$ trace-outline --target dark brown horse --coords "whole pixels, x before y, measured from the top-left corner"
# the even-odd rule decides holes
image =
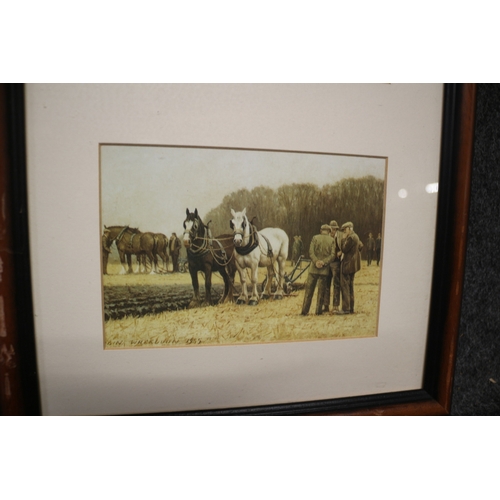
[[[225,234],[212,238],[208,225],[205,225],[198,214],[197,208],[193,214],[186,208],[186,217],[184,224],[183,244],[187,249],[188,264],[193,288],[193,298],[188,307],[196,307],[200,305],[198,274],[200,270],[205,276],[205,302],[201,305],[212,305],[211,286],[212,272],[219,272],[224,281],[224,294],[219,302],[233,301],[234,278],[236,270],[234,255],[233,235]]]
[[[105,234],[106,244],[109,249],[114,240],[118,251],[122,268],[119,274],[129,274],[133,273],[132,264],[132,255],[136,255],[140,271],[141,264],[146,262],[147,257],[151,263],[155,262],[153,252],[155,243],[154,234],[149,232],[143,233],[136,228],[131,228],[128,226],[105,226]]]

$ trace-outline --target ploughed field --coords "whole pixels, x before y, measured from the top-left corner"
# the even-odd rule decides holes
[[[176,311],[187,309],[193,296],[193,289],[189,272],[184,273],[136,274],[120,275],[120,266],[111,264],[107,266],[109,275],[104,276],[103,294],[104,298],[104,317],[106,321],[120,319],[127,317],[141,317],[168,311]],[[212,278],[211,294],[213,303],[217,304],[223,295],[224,289],[223,278],[217,273],[213,273]],[[205,300],[205,283],[203,275],[199,273],[199,289],[201,301]],[[258,290],[262,291],[262,283],[266,276],[265,269],[260,270]],[[242,291],[237,274],[234,286],[236,296]],[[307,274],[304,274],[298,286],[304,281]]]
[[[169,285],[147,284],[137,284],[139,285],[104,286],[104,317],[106,321],[120,319],[127,317],[142,317],[148,315],[154,315],[162,312],[183,310],[187,308],[193,296],[193,290],[191,284],[173,284]],[[212,287],[212,295],[214,302],[217,302],[219,297],[222,297],[224,286],[217,284]],[[205,296],[204,284],[202,280],[200,290],[200,295],[203,300]]]
[[[109,275],[103,276],[104,322],[104,344],[107,349],[147,347],[180,347],[194,345],[218,345],[316,340],[376,336],[380,269],[375,265],[368,267],[363,260],[362,268],[355,276],[356,314],[344,316],[325,314],[315,317],[316,293],[313,300],[309,316],[300,316],[304,293],[300,286],[305,280],[307,273],[296,283],[300,287],[280,300],[261,300],[257,306],[238,305],[230,303],[192,309],[186,308],[193,297],[190,273],[143,274],[119,275],[119,265],[111,264],[108,268]],[[212,280],[212,300],[217,303],[223,292],[223,281],[219,274],[214,274]],[[204,277],[199,274],[200,294],[204,299]],[[265,269],[261,269],[259,279],[261,284],[265,276]],[[237,274],[235,288],[240,291],[239,278]],[[292,270],[288,264],[287,271]]]

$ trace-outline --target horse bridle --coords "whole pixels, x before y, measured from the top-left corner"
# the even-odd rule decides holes
[[[188,252],[194,255],[197,255],[205,253],[209,251],[207,240],[207,228],[201,221],[197,216],[193,222],[193,227],[189,230],[186,229],[186,220],[183,224],[185,230],[184,231],[183,236],[188,234],[191,240],[191,245],[195,247],[194,242],[198,236],[198,232],[197,234],[201,222],[204,230],[204,235],[200,239],[202,240],[202,244],[194,249],[188,248]]]
[[[245,246],[241,247],[235,247],[236,252],[241,255],[246,255],[252,251],[260,244],[259,240],[258,233],[253,225],[249,223],[247,217],[245,216],[241,225],[241,229],[236,230],[231,219],[230,226],[233,231],[233,241],[235,235],[241,235],[243,242],[245,237],[245,232],[248,222],[249,228],[249,232],[248,234],[249,238],[249,242]]]
[[[247,223],[247,219],[245,216],[241,225],[241,230],[235,230],[234,228],[234,224],[232,220],[230,220],[230,227],[233,231],[233,234],[236,235],[240,234],[243,238],[245,235],[245,231]]]

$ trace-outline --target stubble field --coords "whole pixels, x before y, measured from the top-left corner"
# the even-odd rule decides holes
[[[104,346],[108,349],[168,347],[302,341],[367,337],[376,336],[378,307],[380,268],[375,265],[367,266],[363,260],[362,267],[355,277],[356,314],[343,316],[328,314],[315,316],[316,294],[313,299],[310,315],[304,316],[300,315],[304,293],[303,289],[296,290],[281,300],[261,300],[257,306],[238,305],[230,303],[192,309],[186,309],[192,295],[190,274],[172,273],[153,275],[136,274],[119,276],[119,265],[109,265],[109,275],[103,276],[104,304]],[[216,300],[221,296],[223,288],[222,277],[214,274],[212,296]],[[204,296],[204,280],[200,274],[200,293]],[[296,284],[304,283],[307,273]],[[260,282],[264,279],[265,272],[262,268]],[[239,290],[239,278],[235,285]],[[288,262],[287,271],[292,270]]]

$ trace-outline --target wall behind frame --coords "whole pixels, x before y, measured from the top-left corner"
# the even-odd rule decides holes
[[[500,228],[498,221],[500,214],[498,195],[500,188],[500,84],[478,84],[475,134],[467,249],[463,296],[451,414],[456,415],[500,415],[500,310],[499,306],[500,286]]]

